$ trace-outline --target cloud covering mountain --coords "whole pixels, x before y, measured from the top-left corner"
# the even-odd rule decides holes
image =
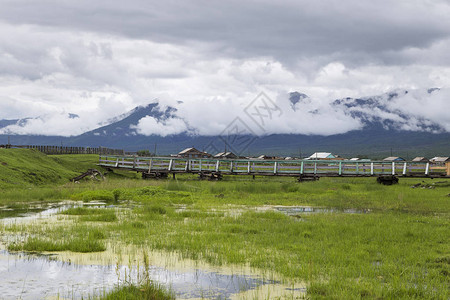
[[[450,74],[450,3],[444,0],[430,1],[359,0],[341,1],[266,1],[141,1],[45,1],[15,0],[2,2],[0,16],[0,120],[27,120],[1,128],[1,133],[62,135],[77,135],[109,123],[115,117],[157,99],[161,107],[177,107],[176,117],[160,121],[146,116],[132,128],[136,134],[174,134],[186,131],[192,134],[211,135],[219,133],[237,117],[245,118],[244,110],[262,90],[280,107],[283,114],[273,119],[261,133],[297,133],[330,135],[364,127],[369,121],[384,120],[383,126],[405,130],[449,131],[449,121],[444,108],[448,107]],[[366,95],[380,95],[376,104],[351,105]],[[307,96],[291,102],[289,92],[296,91]],[[388,94],[397,88],[399,96],[389,99]],[[428,87],[441,87],[439,92],[427,93]],[[334,100],[352,98],[337,105]]]
[[[249,102],[245,108],[237,103],[232,107],[228,101],[200,102],[196,107],[187,102],[156,101],[145,106],[140,106],[130,111],[100,123],[94,124],[89,128],[81,117],[72,113],[68,114],[59,113],[24,119],[0,122],[0,134],[28,134],[62,135],[72,132],[73,128],[79,128],[79,134],[92,130],[93,135],[157,135],[162,137],[184,133],[190,135],[200,135],[204,136],[221,134],[237,116],[254,135],[287,134],[326,135],[340,134],[355,130],[377,127],[389,130],[439,133],[450,132],[450,117],[442,107],[446,107],[450,96],[448,90],[435,88],[423,90],[398,90],[375,96],[356,98],[347,98],[325,101],[316,100],[303,93],[291,92],[267,100],[277,108],[278,112],[269,116],[256,102]],[[264,128],[260,128],[245,111],[252,106],[259,107],[261,116],[265,116],[266,122]],[[103,126],[101,130],[94,129]]]
[[[360,98],[360,99],[347,98],[334,101],[333,105],[341,108],[355,118],[358,118],[368,126],[378,123],[385,129],[389,130],[408,131],[422,131],[436,133],[450,132],[450,118],[446,112],[445,107],[449,107],[449,102],[450,96],[447,91],[442,91],[436,88],[432,88],[427,90],[412,90],[414,91],[400,90],[394,91],[380,96]]]

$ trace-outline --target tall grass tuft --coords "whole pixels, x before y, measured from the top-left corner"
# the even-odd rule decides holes
[[[150,284],[146,285],[138,286],[132,285],[119,287],[103,296],[99,299],[106,300],[122,300],[126,299],[131,300],[171,300],[176,298],[173,295],[169,293],[161,286],[154,284]]]
[[[17,251],[40,252],[47,252],[68,251],[85,253],[88,252],[98,252],[105,251],[106,247],[103,242],[94,239],[88,238],[77,238],[61,241],[55,241],[34,237],[32,238],[28,238],[23,244],[19,244],[15,243],[8,246],[8,251]]]

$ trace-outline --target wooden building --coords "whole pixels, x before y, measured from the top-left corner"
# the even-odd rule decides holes
[[[383,159],[383,161],[390,162],[396,162],[405,161],[405,159],[401,157],[387,157]]]
[[[331,153],[325,152],[316,152],[309,156],[306,160],[343,160],[343,158],[342,158],[337,155]]]
[[[178,157],[185,158],[212,158],[212,155],[208,153],[195,149],[197,148],[192,147],[191,148],[187,148],[178,153]]]
[[[425,157],[417,157],[413,159],[412,162],[430,162],[428,161],[430,160]]]
[[[262,160],[274,160],[278,158],[275,156],[263,155],[261,155],[257,157],[257,159]]]
[[[229,152],[222,152],[215,155],[214,158],[221,159],[235,159],[239,157],[232,152],[228,151]]]
[[[435,163],[443,163],[441,164],[448,162],[450,162],[450,157],[435,157],[431,159],[430,158],[430,162]]]

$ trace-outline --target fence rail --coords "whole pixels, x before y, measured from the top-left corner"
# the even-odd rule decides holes
[[[390,175],[405,177],[433,177],[450,178],[450,163],[440,166],[424,162],[389,162],[381,161],[367,162],[320,160],[272,160],[268,161],[260,160],[244,160],[238,159],[234,160],[222,159],[194,159],[163,157],[145,157],[100,155],[99,160],[99,165],[109,168],[115,168],[131,170],[149,174],[157,172],[162,173],[211,173],[227,175],[264,175],[287,176],[315,176],[319,177],[323,176],[328,177],[336,176],[363,177]]]
[[[11,145],[7,144],[5,145],[0,145],[0,148],[17,148],[32,149],[48,154],[86,154],[109,155],[124,155],[124,150],[120,149],[113,149],[102,147],[75,147],[59,146],[37,145]]]

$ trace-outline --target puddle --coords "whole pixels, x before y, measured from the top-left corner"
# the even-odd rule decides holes
[[[69,208],[84,206],[94,208],[111,208],[115,207],[111,205],[107,205],[107,203],[95,201],[90,202],[72,201],[62,201],[64,202],[41,205],[35,207],[14,209],[16,208],[4,208],[0,209],[0,222],[4,225],[8,225],[16,223],[26,223],[32,221],[36,221],[44,219],[68,209]]]
[[[54,261],[44,256],[10,254],[4,250],[0,252],[0,276],[2,284],[0,287],[0,292],[3,299],[48,299],[52,297],[71,298],[81,298],[82,296],[100,294],[105,288],[114,284],[117,280],[113,270],[107,271],[104,267],[92,266],[81,266],[73,265],[59,261]]]
[[[211,209],[206,212],[194,209],[191,209],[186,206],[177,207],[175,211],[179,213],[186,212],[199,212],[211,214],[213,216],[222,214],[229,217],[237,217],[248,211],[264,212],[271,211],[275,211],[283,213],[289,216],[295,217],[304,214],[327,213],[361,214],[365,214],[373,211],[370,209],[355,209],[351,208],[347,209],[331,208],[318,207],[306,206],[297,206],[267,205],[262,206],[253,207],[237,206],[231,206],[227,208],[221,209]]]
[[[0,298],[13,299],[79,299],[101,295],[127,280],[135,283],[142,271],[142,266],[138,271],[139,262],[143,262],[143,249],[133,246],[110,243],[105,252],[93,253],[79,253],[65,252],[36,254],[16,253],[9,253],[0,242],[0,282],[5,283],[0,286]],[[172,291],[178,299],[257,299],[262,298],[299,299],[304,297],[306,290],[303,285],[284,284],[272,274],[267,276],[257,272],[245,266],[214,267],[200,261],[181,259],[179,254],[173,253],[146,251],[149,256],[150,267],[149,271],[150,279]],[[21,217],[8,218],[0,220],[1,225],[29,222],[33,223],[55,218],[57,213],[70,207],[74,207],[78,203],[70,202],[64,202],[33,214],[29,211]],[[105,207],[106,203],[88,203],[95,207]]]
[[[369,209],[363,209],[365,210],[357,209],[348,209],[326,208],[317,207],[303,206],[273,206],[273,209],[280,212],[284,213],[290,216],[301,214],[324,213],[335,213],[358,214],[363,214],[371,212],[371,210]]]
[[[22,254],[12,254],[5,251],[0,251],[0,269],[2,284],[0,291],[2,298],[11,299],[43,299],[58,296],[63,298],[78,299],[89,296],[100,295],[106,290],[112,289],[119,282],[123,282],[130,277],[132,281],[136,281],[138,271],[126,266],[117,267],[113,265],[106,266],[102,265],[81,265],[54,260],[51,256],[42,256]],[[280,284],[273,281],[246,275],[224,274],[196,269],[187,272],[170,270],[152,265],[149,270],[150,278],[155,282],[163,285],[172,290],[178,299],[194,299],[198,298],[211,299],[231,299],[234,294],[249,291],[268,284]]]
[[[27,215],[28,214],[35,214],[43,211],[45,209],[33,208],[11,208],[5,207],[7,208],[1,208],[0,211],[0,219],[9,218],[19,217],[23,217]]]
[[[148,253],[148,260],[151,266],[150,278],[156,282],[172,290],[179,299],[251,299],[268,298],[264,295],[279,295],[280,299],[287,297],[291,299],[298,299],[307,292],[304,286],[299,284],[291,285],[283,283],[272,274],[263,275],[244,265],[231,265],[218,267],[212,266],[202,261],[182,258],[180,254],[174,252],[154,251],[148,251],[140,247],[115,243],[108,245],[106,252],[81,254],[68,252],[59,253],[54,257],[61,261],[70,261],[78,265],[95,265],[114,266],[118,264],[122,266],[136,266],[144,261],[143,252]]]

